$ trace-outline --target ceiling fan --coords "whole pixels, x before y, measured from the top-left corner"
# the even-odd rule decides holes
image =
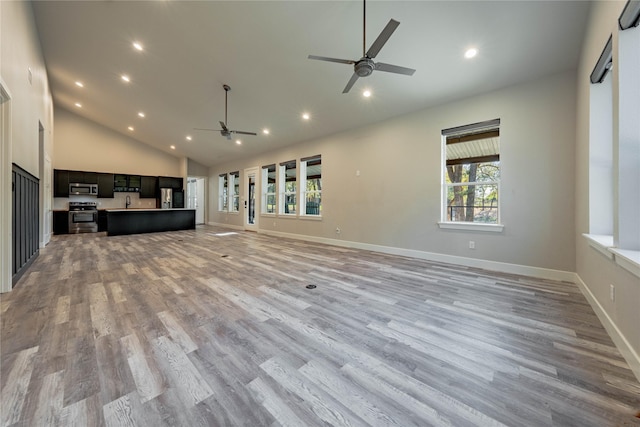
[[[225,122],[219,121],[221,129],[196,128],[194,128],[195,130],[214,131],[219,131],[221,135],[225,137],[229,140],[231,140],[231,134],[258,135],[253,132],[244,131],[232,130],[227,127],[227,113],[228,97],[228,93],[231,89],[229,85],[224,84],[223,88],[225,91]]]
[[[392,18],[366,53],[366,0],[363,1],[363,56],[358,60],[349,60],[310,55],[307,58],[312,59],[354,65],[354,73],[344,89],[342,93],[348,93],[359,77],[365,77],[371,75],[375,70],[407,75],[412,76],[416,70],[398,66],[379,62],[377,63],[373,61],[382,48],[399,25],[400,23]]]

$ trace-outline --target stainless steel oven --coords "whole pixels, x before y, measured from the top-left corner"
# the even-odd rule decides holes
[[[69,202],[69,234],[73,233],[98,232],[98,217],[97,202]]]
[[[73,183],[69,183],[69,195],[81,195],[98,196],[98,186],[99,185],[95,184]]]

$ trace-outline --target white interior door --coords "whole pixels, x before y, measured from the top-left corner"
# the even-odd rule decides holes
[[[205,224],[205,208],[206,204],[205,197],[205,178],[199,177],[196,181],[196,203],[195,207],[196,211],[196,224]]]
[[[205,211],[204,209],[206,204],[205,199],[205,179],[201,177],[188,177],[187,182],[187,209],[196,209],[196,224],[205,224]]]
[[[53,194],[51,186],[52,176],[52,166],[50,157],[45,153],[44,174],[44,222],[43,226],[44,230],[44,245],[48,244],[51,238],[52,230],[52,211],[51,207],[52,195]]]
[[[244,229],[250,231],[258,231],[258,213],[259,188],[257,180],[258,172],[258,167],[247,169],[245,169],[244,174],[243,189],[244,221]]]

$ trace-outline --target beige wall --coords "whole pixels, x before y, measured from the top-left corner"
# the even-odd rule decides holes
[[[576,159],[576,224],[574,236],[577,256],[576,271],[601,308],[630,348],[626,356],[628,360],[635,358],[636,376],[640,377],[640,294],[640,279],[620,267],[590,247],[587,241],[581,234],[589,232],[589,99],[590,87],[589,76],[609,36],[613,33],[614,41],[614,58],[617,35],[617,20],[625,4],[624,1],[594,2],[584,41],[577,78],[577,118]],[[610,283],[616,287],[616,301],[611,301],[609,295]],[[626,31],[640,31],[639,27]],[[614,92],[614,103],[618,99]],[[613,74],[617,71],[614,65]],[[634,365],[633,359],[630,364]]]
[[[8,95],[10,99],[2,104],[2,138],[0,173],[0,240],[0,292],[11,290],[11,207],[12,203],[11,182],[11,163],[15,163],[39,179],[41,188],[40,207],[39,241],[43,244],[48,240],[43,236],[44,222],[49,216],[43,213],[44,208],[51,199],[51,194],[42,190],[51,179],[45,179],[42,165],[46,156],[52,157],[53,133],[53,105],[43,58],[30,2],[12,2],[0,1],[0,82],[3,94]],[[44,129],[42,146],[39,139],[40,126]],[[29,69],[32,75],[29,80]]]
[[[135,174],[155,176],[183,176],[182,159],[142,143],[61,108],[55,108],[55,124],[56,128],[53,166],[57,169],[80,170],[84,171]]]
[[[53,105],[44,61],[30,3],[26,2],[0,2],[1,18],[0,35],[1,41],[0,62],[0,75],[11,94],[11,141],[12,161],[35,176],[40,178],[39,123],[45,128],[45,152],[52,153],[53,119]],[[30,68],[32,76],[31,83],[28,78]]]
[[[209,222],[242,226],[242,216],[217,212],[218,174],[318,154],[322,154],[323,180],[323,221],[263,216],[259,218],[260,230],[290,233],[490,261],[572,272],[575,268],[574,235],[574,154],[575,128],[575,81],[573,72],[567,72],[529,83],[399,117],[367,127],[296,145],[251,159],[211,167],[210,184]],[[501,216],[505,227],[502,233],[454,231],[439,229],[441,182],[441,129],[501,118]],[[475,241],[476,250],[469,249],[469,240]],[[336,236],[335,228],[340,226],[341,234]]]

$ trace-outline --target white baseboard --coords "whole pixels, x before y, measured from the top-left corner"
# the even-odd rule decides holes
[[[607,332],[622,355],[629,365],[636,378],[640,381],[640,356],[633,348],[603,307],[577,273],[574,273],[574,281],[577,285],[591,306]]]
[[[240,230],[244,231],[244,227],[243,226],[233,225],[224,223],[210,222],[205,223],[208,225],[222,227],[236,230]]]
[[[335,239],[303,235],[266,230],[259,230],[259,233],[281,237],[310,241],[344,247],[361,249],[366,250],[439,262],[447,263],[466,266],[513,274],[523,275],[547,279],[574,282],[576,273],[571,272],[499,262],[429,252],[409,249],[393,247]],[[223,226],[223,224],[214,224]]]

